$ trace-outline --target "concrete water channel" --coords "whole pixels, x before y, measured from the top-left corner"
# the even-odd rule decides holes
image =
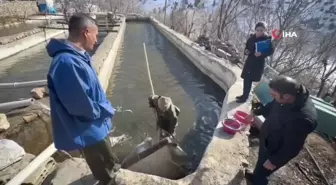
[[[175,105],[179,107],[181,111],[176,137],[180,142],[182,148],[186,151],[192,162],[191,170],[195,170],[202,156],[205,149],[212,137],[213,131],[217,124],[225,92],[207,76],[202,73],[196,66],[174,46],[152,25],[146,22],[128,22],[124,38],[123,47],[120,48],[117,61],[114,67],[107,91],[107,94],[114,106],[132,110],[133,114],[126,112],[117,114],[113,119],[116,128],[115,134],[126,134],[132,137],[131,145],[124,145],[115,149],[118,157],[121,161],[137,144],[141,143],[148,135],[156,140],[156,126],[155,117],[152,110],[148,106],[148,98],[151,93],[144,54],[143,43],[146,44],[147,52],[154,89],[156,94],[171,97]]]
[[[247,136],[241,132],[233,137],[223,133],[220,122],[223,119],[233,114],[236,109],[247,110],[248,104],[234,104],[234,97],[241,91],[242,82],[239,78],[240,69],[227,61],[219,58],[209,52],[204,50],[184,36],[170,29],[153,18],[141,18],[148,22],[127,23],[127,28],[124,36],[124,27],[122,23],[118,34],[109,34],[102,43],[93,57],[99,78],[111,101],[114,106],[132,110],[134,114],[126,113],[117,113],[113,120],[116,130],[114,134],[118,135],[123,133],[132,136],[131,146],[123,146],[115,149],[118,158],[123,158],[132,147],[140,142],[147,136],[155,137],[155,121],[154,116],[148,105],[147,99],[151,92],[146,71],[145,58],[142,43],[146,43],[149,62],[156,94],[170,96],[174,102],[181,110],[177,132],[177,139],[180,140],[181,145],[189,155],[191,164],[190,168],[196,172],[180,180],[171,180],[121,169],[117,176],[117,181],[122,184],[223,184],[234,183],[243,168],[242,163],[248,152]],[[33,161],[30,167],[42,164],[45,159],[55,153],[55,148],[51,145]],[[42,59],[36,71],[43,71],[32,78],[43,76],[48,68],[50,59],[43,63]],[[32,169],[26,169],[16,178],[17,182],[22,182],[19,178],[26,178],[28,171],[32,172]],[[18,78],[14,75],[20,71],[20,67],[12,67],[13,79]],[[23,60],[28,57],[29,49],[21,53]],[[20,94],[12,97],[14,99],[24,95]],[[22,62],[19,66],[24,66],[26,62]],[[4,60],[10,61],[11,57]],[[12,80],[6,78],[7,82]]]

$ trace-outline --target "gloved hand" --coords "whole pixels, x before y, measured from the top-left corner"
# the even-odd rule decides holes
[[[259,115],[261,110],[264,106],[262,103],[258,102],[252,101],[252,112],[257,115]]]
[[[252,108],[254,109],[258,109],[264,106],[263,105],[263,104],[259,102],[253,101],[252,102]]]
[[[148,99],[149,106],[150,108],[154,108],[155,107],[154,104],[153,100],[153,96],[150,96]]]

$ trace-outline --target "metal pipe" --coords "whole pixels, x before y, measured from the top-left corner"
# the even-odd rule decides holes
[[[53,143],[50,146],[41,153],[31,162],[21,171],[13,178],[5,185],[17,185],[21,184],[33,173],[50,157],[57,151]]]
[[[44,86],[47,85],[47,80],[38,80],[36,81],[30,81],[22,82],[6,83],[0,83],[0,89],[15,88],[32,87]]]
[[[32,98],[31,98],[29,99],[28,99],[17,101],[2,103],[0,103],[0,112],[4,112],[15,109],[22,107],[26,107],[31,105],[36,101]]]

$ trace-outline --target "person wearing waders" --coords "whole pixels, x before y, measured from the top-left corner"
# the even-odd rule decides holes
[[[174,105],[171,99],[171,98],[163,96],[153,95],[148,98],[149,104],[150,107],[153,108],[156,113],[157,117],[157,126],[159,130],[160,138],[159,137],[160,140],[166,137],[170,136],[175,137],[175,128],[177,127],[178,123],[178,117],[180,113],[180,111],[178,107]]]
[[[256,49],[255,44],[258,42],[270,39],[272,39],[272,37],[267,35],[266,32],[266,23],[262,22],[260,22],[256,24],[255,29],[255,34],[251,34],[246,43],[244,54],[248,56],[246,60],[242,71],[241,77],[243,80],[243,93],[241,96],[237,96],[236,99],[237,103],[241,103],[245,102],[248,98],[252,87],[252,83],[260,81],[264,70],[265,62],[265,58],[273,54],[273,49],[272,45],[269,51],[270,52],[264,53],[256,52]]]
[[[94,46],[97,42],[98,27],[92,19],[84,15],[75,15],[70,18],[68,27],[69,35],[68,39],[64,40],[51,39],[46,48],[49,56],[53,58],[51,64],[47,77],[50,99],[52,125],[55,147],[59,150],[70,151],[79,150],[83,155],[94,177],[98,180],[100,184],[114,184],[114,172],[118,169],[118,165],[115,165],[111,144],[108,135],[112,128],[112,124],[111,120],[115,112],[104,91],[93,67],[92,60],[88,52],[93,50]]]
[[[314,131],[317,125],[317,113],[313,103],[310,97],[309,91],[295,80],[289,77],[282,76],[270,81],[269,86],[271,95],[273,96],[274,100],[264,106],[260,103],[254,103],[253,115],[264,115],[265,120],[260,129],[260,134],[258,160],[253,173],[247,171],[245,175],[247,179],[251,181],[255,185],[268,185],[268,177],[277,170],[288,163],[292,159],[297,156],[304,145],[306,139],[309,134]]]

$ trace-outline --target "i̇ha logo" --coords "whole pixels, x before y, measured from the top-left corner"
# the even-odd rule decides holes
[[[297,37],[297,36],[296,32],[290,32],[282,31],[279,29],[275,29],[273,30],[272,31],[272,36],[274,40],[278,40],[282,38],[293,37]]]

